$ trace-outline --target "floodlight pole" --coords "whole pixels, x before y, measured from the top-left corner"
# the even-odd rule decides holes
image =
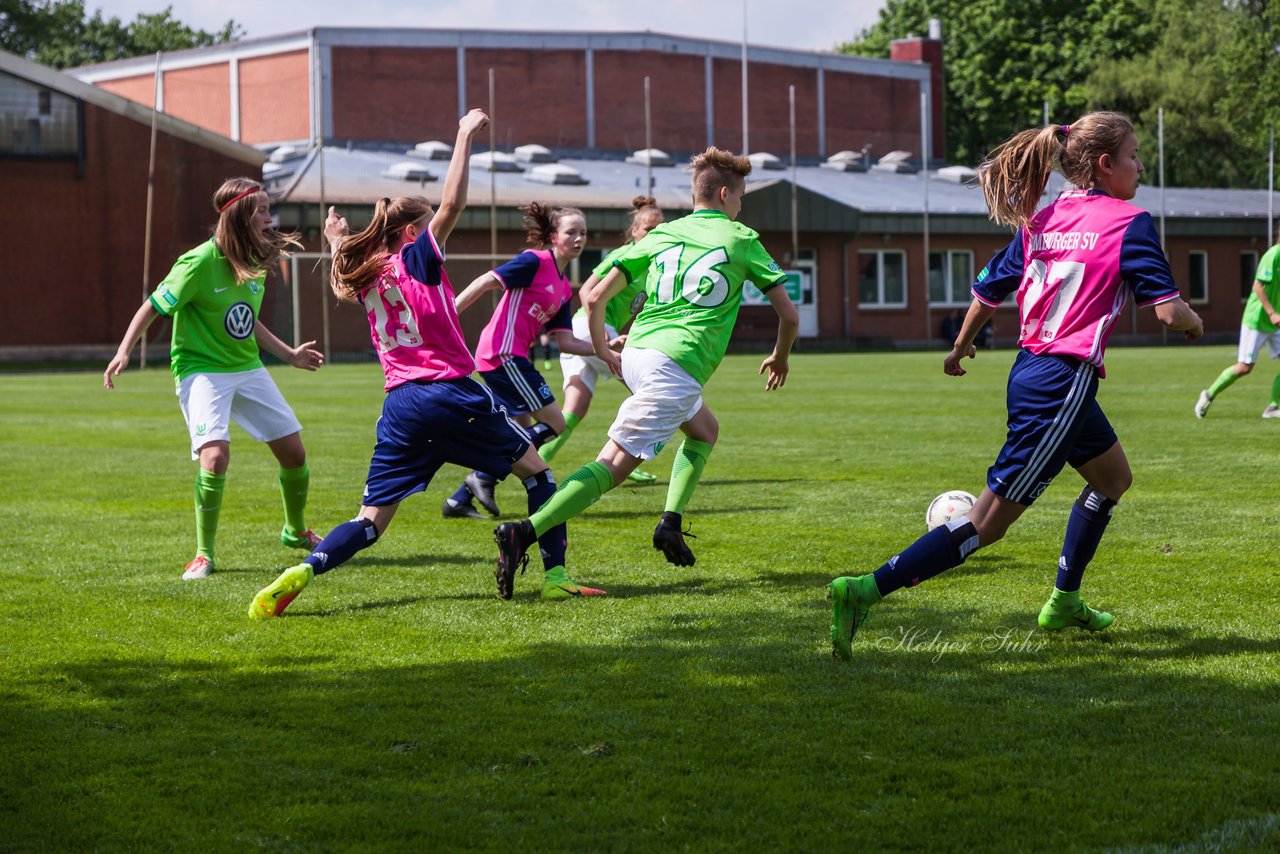
[[[1167,255],[1166,238],[1166,199],[1164,141],[1164,112],[1163,107],[1158,107],[1158,149],[1160,193],[1160,239],[1162,251]],[[1168,327],[1162,324],[1161,328],[1162,344],[1167,344],[1168,336]],[[1134,302],[1135,306],[1133,314],[1136,332],[1137,305],[1135,296]]]
[[[151,246],[157,136],[158,110],[161,94],[161,52],[157,51],[154,75],[154,87],[147,189],[145,219],[142,283],[143,297],[144,301],[149,297]],[[145,370],[147,359],[147,341],[145,328],[140,338],[140,347],[139,370]]]
[[[748,91],[748,38],[747,34],[748,6],[747,0],[743,0],[743,33],[741,49],[742,97],[742,149],[741,154],[746,155],[750,153],[748,128],[749,124]]]
[[[323,65],[318,40],[314,56],[316,106],[314,111],[316,118],[315,136],[317,149],[319,185],[320,243],[322,249],[324,244],[323,228],[327,215],[325,203],[325,191],[323,101]],[[327,290],[322,281],[322,337],[325,360],[329,361],[331,357],[331,337],[330,306]],[[300,283],[295,280],[294,288],[300,287]],[[299,331],[295,328],[295,339]],[[295,347],[300,342],[295,341]]]
[[[929,200],[929,180],[928,175],[929,153],[929,91],[922,86],[920,98],[921,120],[921,171],[923,190],[922,228],[923,236],[923,286],[926,330],[926,348],[932,342],[932,316],[929,281],[930,245]]]
[[[646,164],[646,187],[643,195],[651,195],[653,186],[652,173],[652,157],[651,108],[651,85],[650,76],[646,75],[644,79],[644,101]]]
[[[1268,191],[1267,238],[1268,243],[1275,240],[1274,221],[1274,175],[1275,153],[1275,126],[1272,122],[1269,131]]]
[[[488,70],[489,104],[490,187],[490,219],[491,261],[496,261],[497,257],[496,187],[496,122],[495,99],[495,70],[491,66]]]
[[[799,259],[798,216],[798,194],[797,187],[798,173],[797,169],[796,116],[796,98],[795,85],[789,85],[791,177],[791,227],[792,249],[792,267],[797,266]]]

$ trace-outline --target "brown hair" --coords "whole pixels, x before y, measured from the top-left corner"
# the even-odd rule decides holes
[[[650,214],[656,214],[661,222],[664,215],[662,209],[657,205],[656,200],[653,196],[644,195],[634,197],[632,201],[633,209],[629,216],[629,223],[623,235],[629,240],[634,240],[638,239],[635,234],[639,223]]]
[[[1016,227],[1026,226],[1032,218],[1051,171],[1057,165],[1065,178],[1073,185],[1083,188],[1096,186],[1098,160],[1104,154],[1116,155],[1133,127],[1131,120],[1123,114],[1112,112],[1091,112],[1069,125],[1049,125],[1020,132],[993,150],[979,168],[979,178],[992,221]]]
[[[219,215],[214,234],[215,243],[230,264],[238,284],[263,276],[267,267],[282,257],[287,257],[289,247],[302,248],[296,233],[283,233],[275,229],[259,231],[251,224],[256,209],[255,196],[264,189],[259,182],[245,177],[238,177],[226,180],[212,196],[212,205]]]
[[[735,155],[731,152],[709,146],[704,152],[693,157],[689,169],[693,173],[692,182],[692,194],[695,202],[711,202],[715,200],[721,187],[737,187],[743,184],[745,177],[751,173],[752,167],[748,157]]]
[[[523,221],[526,232],[526,243],[539,248],[545,248],[550,242],[551,237],[558,229],[560,221],[565,217],[574,215],[582,217],[585,222],[585,215],[580,209],[572,207],[558,207],[535,202],[531,202],[518,208],[524,214]]]
[[[406,227],[425,219],[433,213],[430,203],[424,197],[398,197],[394,199],[382,198],[376,203],[372,220],[362,232],[335,241],[331,271],[331,289],[339,299],[352,301],[382,274],[388,256],[399,242]]]

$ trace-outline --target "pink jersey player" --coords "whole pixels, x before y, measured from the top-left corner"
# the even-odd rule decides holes
[[[502,285],[504,292],[492,317],[482,332],[476,351],[476,363],[480,372],[495,370],[515,355],[526,359],[530,349],[544,328],[549,332],[572,329],[570,303],[573,293],[572,283],[558,267],[553,249],[528,249],[491,272]]]
[[[454,293],[444,268],[444,255],[429,229],[424,229],[418,239],[387,259],[383,274],[359,296],[367,311],[372,340],[385,374],[387,391],[405,382],[418,380],[431,381],[452,379],[469,375],[475,370],[475,363],[467,347],[454,304]]]

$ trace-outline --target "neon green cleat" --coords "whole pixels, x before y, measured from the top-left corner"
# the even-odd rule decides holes
[[[1068,594],[1055,589],[1054,593],[1042,608],[1038,616],[1038,625],[1046,631],[1057,631],[1074,626],[1091,632],[1103,631],[1111,625],[1114,619],[1110,613],[1091,608],[1080,598],[1078,593]]]
[[[831,633],[833,659],[847,661],[852,659],[852,640],[858,629],[867,619],[871,605],[880,600],[879,591],[875,587],[874,577],[870,575],[854,577],[840,577],[828,584],[828,596],[833,606]]]
[[[541,592],[541,598],[551,600],[557,600],[573,598],[584,596],[600,596],[607,595],[606,591],[581,585],[573,581],[568,575],[564,567],[560,566],[546,571],[544,577],[544,582]]]
[[[297,548],[312,551],[320,544],[322,538],[309,529],[293,534],[287,527],[282,530],[280,537],[282,544],[291,548]]]
[[[247,614],[252,619],[263,619],[279,616],[314,577],[314,569],[308,564],[304,563],[285,570],[272,584],[260,591],[254,598]]]
[[[657,480],[657,476],[653,474],[637,468],[627,476],[627,480],[637,483],[651,483]]]

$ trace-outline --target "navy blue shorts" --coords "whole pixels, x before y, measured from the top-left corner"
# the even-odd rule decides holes
[[[399,502],[414,493],[424,490],[444,462],[486,472],[500,478],[510,473],[513,464],[525,454],[531,443],[528,434],[497,404],[488,389],[468,376],[452,380],[401,384],[387,393],[377,427],[377,437],[361,504],[368,506],[383,506]]]
[[[1032,354],[1023,349],[1018,354],[1010,373],[1007,390],[1008,432],[1005,444],[987,475],[987,485],[996,495],[1029,507],[1067,463],[1077,467],[1101,455],[1119,440],[1095,398],[1098,382],[1096,367],[1068,357]]]
[[[493,392],[498,401],[513,415],[532,413],[554,402],[554,395],[544,379],[527,358],[514,356],[497,369],[480,373],[486,384]]]

